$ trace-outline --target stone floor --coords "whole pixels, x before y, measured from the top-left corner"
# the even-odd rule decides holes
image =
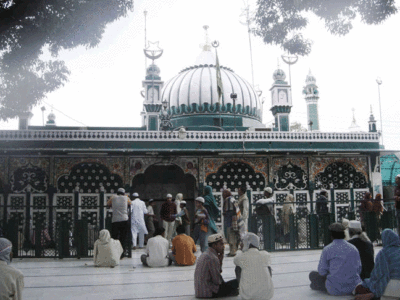
[[[194,299],[194,286],[193,282],[195,266],[185,267],[174,266],[163,268],[144,268],[139,261],[143,250],[134,250],[131,260],[126,258],[121,261],[121,265],[114,268],[95,268],[91,259],[17,259],[13,260],[13,266],[21,270],[25,276],[25,286],[23,300],[39,299],[43,300],[58,299],[94,299],[98,300],[105,299],[175,299],[179,300]],[[271,253],[272,258],[273,280],[275,291],[274,299],[294,299],[298,300],[307,299],[351,299],[355,297],[337,297],[313,291],[309,287],[308,273],[316,269],[320,256],[321,250],[308,250],[310,251],[275,252]],[[225,257],[222,276],[226,281],[235,278],[233,258]],[[227,299],[240,299],[240,297],[224,298]],[[375,252],[381,248],[376,246]],[[196,252],[197,257],[202,253]]]

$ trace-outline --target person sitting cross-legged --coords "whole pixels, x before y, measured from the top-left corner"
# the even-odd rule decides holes
[[[141,255],[141,261],[144,266],[151,267],[163,267],[171,265],[172,261],[169,257],[169,244],[168,240],[164,238],[165,234],[165,229],[162,227],[160,227],[155,230],[154,237],[149,239],[147,243],[146,250],[145,249],[146,254]]]
[[[356,247],[344,240],[345,235],[344,233],[345,227],[340,223],[333,223],[328,227],[333,241],[323,249],[318,266],[318,272],[313,271],[308,275],[311,282],[310,289],[325,291],[332,295],[350,295],[362,281],[359,275],[362,269],[360,256]]]
[[[364,280],[363,283],[356,288],[356,294],[360,294],[362,295],[357,295],[355,299],[373,299],[388,295],[392,295],[394,300],[400,298],[400,238],[392,229],[385,229],[382,233],[382,240],[383,248],[376,256],[374,268],[371,273],[370,278]]]
[[[115,240],[111,238],[110,233],[106,228],[100,231],[99,239],[94,243],[94,263],[96,267],[114,267],[120,264],[120,257],[123,252],[123,249],[119,240]]]
[[[352,220],[353,221],[349,221],[349,234],[350,238],[348,242],[354,245],[358,250],[360,255],[362,266],[362,270],[360,276],[362,280],[369,278],[372,271],[374,267],[374,250],[373,245],[366,234],[362,229],[361,222]]]
[[[196,260],[196,256],[194,254],[197,250],[193,239],[189,236],[185,234],[185,228],[183,225],[179,225],[176,230],[178,235],[172,240],[172,252],[170,252],[170,258],[176,265],[183,266],[189,266],[195,264]]]
[[[217,298],[229,296],[238,296],[238,286],[239,284],[237,278],[228,282],[224,281],[221,275],[222,271],[222,263],[224,255],[224,244],[222,234],[213,234],[208,237],[208,248],[200,257],[197,262],[194,275],[195,296],[198,298]]]
[[[24,287],[24,276],[22,272],[8,265],[12,262],[12,243],[8,239],[4,238],[0,238],[0,299],[9,299],[18,300],[22,299],[22,291]]]
[[[259,251],[260,238],[255,233],[246,233],[243,238],[243,244],[242,251],[239,250],[234,258],[234,263],[236,266],[235,270],[236,276],[239,282],[239,293],[242,299],[263,300],[268,300],[272,298],[274,294],[274,288],[272,280],[271,260],[268,251]]]

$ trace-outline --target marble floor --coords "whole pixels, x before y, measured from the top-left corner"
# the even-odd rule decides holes
[[[140,249],[134,251],[131,259],[126,258],[121,261],[121,265],[114,268],[95,268],[91,259],[17,259],[13,260],[13,266],[21,270],[25,276],[25,287],[23,295],[23,300],[78,299],[94,299],[98,300],[115,299],[121,300],[134,299],[175,299],[179,300],[194,299],[194,286],[193,282],[195,266],[185,267],[172,266],[164,268],[146,268],[141,265],[140,255],[144,252]],[[298,300],[307,299],[353,299],[354,297],[340,297],[330,296],[310,289],[308,276],[309,272],[316,269],[320,256],[321,250],[311,250],[307,251],[275,252],[271,253],[272,259],[273,281],[275,289],[273,299],[294,299]],[[222,276],[226,281],[235,278],[233,258],[225,257]],[[233,297],[224,299],[240,299],[240,297]],[[196,252],[197,257],[202,253]],[[375,252],[380,248],[376,247]]]

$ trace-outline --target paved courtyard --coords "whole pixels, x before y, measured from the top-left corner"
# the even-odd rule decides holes
[[[180,300],[195,299],[193,279],[195,266],[187,267],[172,266],[165,268],[144,268],[139,261],[143,250],[135,250],[131,259],[126,258],[121,261],[121,265],[114,268],[95,268],[91,259],[15,259],[12,264],[24,273],[25,279],[24,300],[39,299],[43,300],[58,299],[139,299],[176,299]],[[310,251],[272,252],[273,281],[275,288],[275,294],[273,299],[294,299],[298,300],[307,299],[351,299],[355,297],[339,297],[331,296],[310,290],[308,276],[309,272],[316,269],[320,256],[321,250],[308,250]],[[225,257],[223,268],[223,276],[226,281],[235,278],[233,258]],[[224,299],[240,299],[240,297],[232,297]],[[375,247],[376,255],[380,247]],[[202,253],[196,252],[197,257]]]

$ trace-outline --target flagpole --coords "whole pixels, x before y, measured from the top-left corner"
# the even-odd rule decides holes
[[[212,45],[215,49],[216,55],[216,69],[217,89],[218,95],[219,111],[219,115],[220,119],[219,124],[221,129],[223,129],[222,126],[222,120],[221,111],[222,109],[221,98],[223,94],[223,87],[221,75],[219,62],[217,50],[219,43],[218,41],[214,41],[213,40]]]

